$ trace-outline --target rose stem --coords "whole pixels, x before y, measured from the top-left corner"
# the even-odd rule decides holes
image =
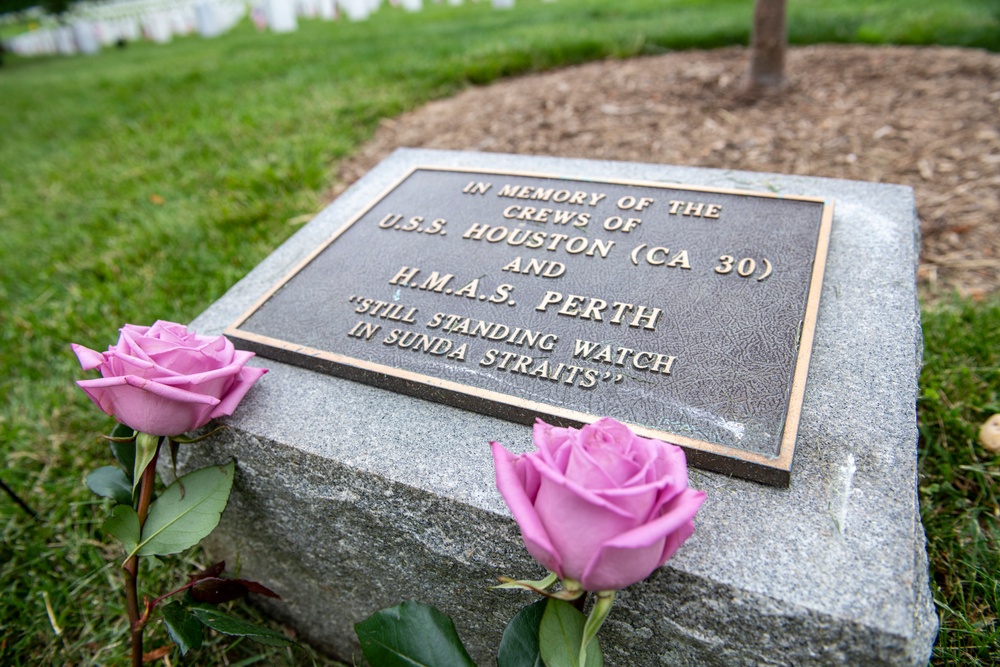
[[[142,667],[143,630],[140,618],[137,588],[138,568],[138,556],[134,555],[127,560],[123,566],[126,577],[126,600],[127,612],[130,623],[131,646],[132,650],[131,661],[132,667]],[[147,515],[152,496],[152,492],[155,481],[155,469],[158,456],[160,443],[159,442],[152,458],[142,474],[137,512],[139,518],[140,532]]]

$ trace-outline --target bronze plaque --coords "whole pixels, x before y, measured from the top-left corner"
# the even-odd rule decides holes
[[[420,167],[413,170],[349,221],[225,332],[237,345],[271,358],[526,424],[539,417],[556,424],[582,424],[609,415],[632,426],[639,434],[683,445],[692,465],[776,485],[788,484],[832,217],[832,203],[812,198],[644,182],[596,181],[568,176]]]

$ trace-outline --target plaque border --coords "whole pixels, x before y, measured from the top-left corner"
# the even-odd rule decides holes
[[[540,416],[559,426],[578,426],[596,421],[603,416],[561,407],[456,382],[265,336],[239,329],[249,318],[285,285],[410,176],[419,171],[481,174],[613,184],[808,202],[822,204],[822,212],[791,386],[777,456],[772,457],[629,423],[629,427],[640,436],[662,440],[681,446],[685,450],[689,465],[778,487],[787,487],[790,482],[792,462],[798,431],[832,227],[834,203],[832,199],[708,186],[626,179],[601,179],[561,174],[428,165],[417,165],[410,168],[369,202],[289,271],[222,333],[246,349],[279,361],[409,395],[512,421],[530,424]]]

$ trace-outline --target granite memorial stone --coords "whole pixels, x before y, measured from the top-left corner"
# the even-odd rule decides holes
[[[416,171],[547,174],[592,185],[595,193],[618,181],[666,189],[768,193],[823,209],[822,202],[835,201],[808,371],[802,394],[795,455],[785,488],[692,468],[691,484],[707,493],[692,539],[648,580],[623,590],[600,636],[607,665],[926,665],[938,625],[928,586],[925,545],[917,501],[915,404],[922,343],[914,280],[919,246],[912,189],[892,185],[671,166],[487,154],[401,149],[377,166],[192,323],[199,333],[218,334],[291,285],[281,282],[328,247],[330,239],[376,201],[389,202],[393,210],[370,210],[375,227],[400,204],[386,194]],[[275,589],[283,601],[264,603],[272,614],[297,627],[301,637],[348,662],[360,656],[352,625],[375,611],[411,598],[434,604],[452,617],[475,662],[491,665],[504,625],[532,595],[489,589],[499,575],[534,579],[543,574],[524,549],[517,528],[495,488],[488,442],[495,439],[516,452],[532,449],[529,426],[444,403],[433,383],[414,395],[260,357],[253,362],[270,368],[223,431],[204,444],[183,448],[179,470],[236,459],[237,475],[231,502],[216,533],[205,543],[211,555],[241,564],[241,574]],[[735,290],[765,287],[785,271],[789,252],[740,252],[715,246],[716,256],[731,254],[734,273],[747,256],[757,265],[747,276],[716,274]],[[406,265],[414,269],[440,255],[422,250],[413,232],[405,215],[375,236],[391,258],[392,237],[409,238],[419,256]],[[422,290],[390,283],[401,267],[380,278],[384,293],[346,295],[403,304]],[[315,285],[307,301],[325,318],[324,300],[347,310],[336,280]],[[469,229],[456,218],[440,228],[470,247],[490,241],[460,239]],[[770,228],[796,216],[781,205],[773,209]],[[545,251],[546,259],[566,263],[566,281],[578,281],[564,257]],[[345,284],[357,265],[337,256]],[[771,260],[773,275],[757,281],[764,256]],[[684,249],[665,233],[655,247]],[[675,253],[664,251],[653,258],[669,264]],[[442,307],[413,318],[422,325]],[[288,322],[306,331],[325,324]],[[430,356],[399,349],[397,358]],[[545,291],[586,295],[587,290],[551,289]],[[665,264],[648,270],[687,272]],[[383,272],[387,262],[363,260]],[[720,330],[743,323],[713,322]],[[482,261],[483,276],[497,269]],[[514,196],[505,206],[528,204]],[[485,217],[476,224],[502,225]],[[495,305],[512,313],[519,306]]]

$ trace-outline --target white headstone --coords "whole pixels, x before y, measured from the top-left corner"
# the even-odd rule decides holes
[[[171,27],[169,14],[162,12],[153,12],[145,17],[143,22],[144,30],[148,39],[154,42],[162,44],[169,43],[172,39]]]
[[[354,21],[366,20],[370,12],[368,0],[337,0],[337,3],[349,20]]]
[[[55,40],[58,53],[65,55],[73,55],[77,52],[77,48],[72,28],[67,26],[63,26],[55,30]]]
[[[514,7],[514,0],[492,0],[492,4],[493,8],[498,9],[508,9]]]
[[[192,30],[189,25],[188,20],[183,10],[179,8],[175,8],[167,13],[170,29],[172,34],[181,36],[189,34]]]
[[[297,15],[305,18],[315,18],[318,13],[318,9],[316,0],[298,0],[297,5]]]
[[[94,25],[89,21],[78,21],[73,24],[72,28],[77,47],[80,53],[91,55],[99,52],[100,48],[94,28]]]
[[[244,2],[230,2],[232,3],[218,5],[216,13],[220,24],[220,31],[225,32],[230,30],[248,14],[249,8]]]
[[[401,3],[402,7],[407,11],[414,12],[422,10],[422,0],[402,0]]]
[[[337,19],[336,0],[318,0],[318,14],[321,19],[329,21]]]
[[[118,22],[117,27],[119,37],[128,41],[137,41],[141,36],[141,31],[139,23],[133,16],[128,18],[123,18]]]
[[[206,2],[196,6],[195,10],[197,29],[200,36],[204,38],[209,38],[217,36],[222,32],[216,12],[216,6]]]
[[[40,36],[39,41],[39,54],[52,55],[58,52],[57,39],[56,33],[52,30],[44,30]]]
[[[266,9],[266,13],[268,25],[271,31],[278,33],[294,32],[298,29],[294,0],[267,0]]]
[[[98,20],[93,22],[93,29],[99,44],[104,47],[113,45],[117,37],[117,32],[109,21],[105,20]]]

